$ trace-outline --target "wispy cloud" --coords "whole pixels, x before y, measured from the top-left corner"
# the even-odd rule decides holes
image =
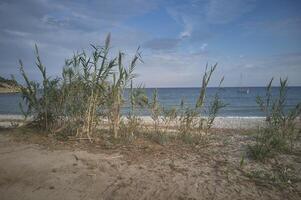
[[[225,24],[230,23],[240,18],[245,14],[251,11],[255,8],[255,4],[256,0],[233,0],[229,1],[221,0],[190,0],[188,4],[186,1],[182,4],[176,6],[172,6],[168,8],[168,12],[175,20],[182,24],[183,30],[180,34],[181,37],[190,37],[194,40],[202,40],[207,39],[211,37],[217,33],[212,32],[210,26],[218,24]]]
[[[143,37],[143,32],[137,31],[125,26],[122,22],[131,17],[140,15],[144,13],[148,12],[156,7],[156,3],[145,0],[130,0],[126,1],[120,0],[100,1],[94,0],[87,2],[82,1],[38,0],[19,1],[11,0],[5,0],[0,2],[0,46],[1,58],[0,60],[1,74],[7,75],[13,71],[17,72],[17,58],[23,59],[26,65],[33,65],[33,55],[32,50],[35,43],[39,46],[42,54],[43,60],[49,68],[49,74],[59,74],[65,58],[71,56],[74,51],[80,50],[88,47],[90,43],[101,43],[107,33],[112,32],[115,40],[113,45],[123,48],[136,48],[139,44],[139,38]],[[37,72],[31,71],[33,67],[27,69],[32,76]],[[126,34],[128,39],[123,39]]]
[[[139,81],[145,82],[147,86],[195,86],[199,84],[200,73],[203,72],[206,62],[212,63],[219,62],[220,67],[217,76],[226,75],[225,85],[237,85],[237,79],[241,72],[248,73],[246,83],[263,85],[272,76],[289,76],[292,83],[301,85],[300,74],[300,56],[301,48],[298,44],[301,31],[301,15],[297,11],[301,10],[301,5],[292,1],[277,2],[270,0],[265,1],[251,0],[189,0],[185,1],[173,0],[93,0],[89,1],[75,0],[29,0],[25,1],[11,0],[1,0],[0,5],[0,73],[7,76],[17,72],[17,58],[23,59],[27,70],[31,77],[36,77],[36,72],[33,67],[28,67],[34,64],[33,44],[37,43],[40,48],[41,55],[50,75],[56,75],[60,73],[65,58],[70,56],[77,50],[87,49],[90,43],[101,44],[107,33],[112,32],[112,51],[124,50],[131,55],[140,44],[142,48],[144,64],[137,68],[140,74]],[[218,80],[213,80],[213,84],[218,84]],[[270,9],[262,9],[263,5]],[[279,56],[271,56],[275,53]]]

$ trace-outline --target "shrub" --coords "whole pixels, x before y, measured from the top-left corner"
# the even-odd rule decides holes
[[[21,88],[21,93],[26,105],[26,109],[22,107],[22,110],[25,116],[29,115],[33,116],[33,125],[55,134],[64,132],[64,136],[75,135],[81,138],[85,135],[92,142],[91,136],[99,126],[104,125],[106,118],[109,125],[110,130],[116,138],[120,136],[119,131],[123,128],[122,137],[126,133],[133,137],[138,128],[141,127],[141,121],[137,115],[137,109],[147,107],[153,122],[154,131],[157,135],[160,141],[165,141],[166,135],[163,135],[173,122],[179,122],[178,130],[186,137],[198,138],[210,129],[219,110],[225,106],[219,96],[220,88],[215,95],[207,110],[205,106],[206,97],[206,90],[212,75],[216,68],[217,63],[209,69],[207,64],[203,77],[200,93],[194,108],[184,107],[184,102],[182,102],[180,110],[174,108],[168,109],[163,109],[158,100],[158,93],[156,89],[153,91],[152,98],[149,100],[141,86],[137,88],[133,89],[133,81],[136,76],[134,72],[137,64],[141,59],[139,48],[129,64],[125,67],[124,60],[124,53],[120,52],[115,57],[110,56],[110,33],[106,38],[103,46],[99,46],[91,45],[91,54],[84,51],[74,54],[71,58],[66,60],[61,77],[52,78],[47,75],[46,68],[42,63],[37,46],[35,46],[36,64],[42,78],[42,85],[38,82],[30,80],[25,72],[22,61],[20,59],[20,71],[25,83]],[[121,111],[127,100],[130,105],[130,111],[126,120],[122,122]],[[130,85],[129,99],[125,99],[123,91]],[[160,120],[161,118],[165,126],[165,131],[159,130]],[[208,113],[208,117],[204,119],[204,113]],[[222,79],[219,86],[220,87],[222,83]],[[192,134],[198,134],[196,137]]]
[[[173,124],[171,123],[175,123],[177,119],[177,109],[175,108],[163,108],[162,111],[163,114],[162,119],[163,122],[165,127],[165,132],[167,132],[167,131]]]
[[[118,132],[121,115],[121,108],[124,102],[124,90],[135,76],[134,72],[137,62],[140,58],[139,47],[137,51],[137,52],[131,62],[129,67],[125,68],[123,65],[123,58],[124,54],[120,52],[118,56],[118,60],[117,63],[118,67],[118,71],[114,73],[113,74],[112,81],[109,85],[108,83],[106,88],[107,92],[106,105],[108,109],[108,118],[115,138],[119,137],[118,136]]]
[[[131,137],[135,136],[134,135],[134,133],[138,132],[139,127],[141,128],[142,121],[137,115],[137,109],[146,107],[148,104],[148,98],[146,95],[144,88],[140,85],[136,88],[133,88],[133,82],[131,81],[129,93],[129,96],[130,110],[126,118],[127,119],[125,124],[124,125],[124,132]]]
[[[219,93],[221,89],[221,85],[224,79],[224,78],[221,79],[218,90],[214,96],[213,101],[209,103],[208,109],[204,106],[206,101],[206,91],[212,75],[216,69],[217,65],[218,64],[214,64],[208,71],[208,65],[206,65],[205,72],[202,78],[202,83],[198,99],[197,99],[194,110],[193,108],[185,107],[183,99],[181,102],[179,118],[179,132],[184,135],[187,134],[189,135],[195,133],[201,136],[208,132],[210,128],[211,128],[216,116],[221,109],[226,106],[220,99]],[[208,116],[204,117],[207,112]],[[200,138],[202,137],[197,137]]]
[[[26,118],[29,115],[33,115],[33,123],[46,130],[50,130],[49,129],[52,123],[58,118],[57,113],[58,115],[57,109],[59,110],[61,107],[60,101],[61,99],[61,92],[59,89],[59,78],[53,79],[49,78],[46,73],[46,69],[42,63],[39,54],[38,48],[35,44],[36,65],[40,72],[42,76],[42,87],[38,82],[30,81],[26,73],[25,73],[23,64],[21,60],[19,60],[21,74],[25,82],[25,86],[21,86],[21,94],[23,99],[27,105],[26,111],[20,103],[20,107]]]
[[[269,156],[273,150],[278,152],[289,151],[293,151],[294,141],[297,139],[300,132],[296,126],[296,120],[299,115],[300,117],[301,109],[301,102],[297,104],[294,108],[288,111],[285,110],[286,105],[287,91],[287,79],[280,79],[280,86],[278,90],[278,96],[272,96],[272,85],[273,79],[271,79],[266,88],[266,93],[264,97],[258,96],[256,101],[260,108],[265,114],[266,120],[266,127],[259,129],[257,137],[255,138],[256,144],[248,147],[251,155],[254,159],[262,160]]]
[[[158,132],[151,132],[146,134],[147,138],[154,142],[155,142],[161,145],[165,145],[170,139],[170,135],[167,133],[160,131],[156,131]]]
[[[49,78],[46,73],[46,68],[42,63],[39,54],[37,46],[35,46],[36,58],[36,64],[42,76],[42,86],[38,82],[30,81],[24,70],[22,61],[20,59],[20,68],[21,74],[25,82],[21,89],[21,93],[28,109],[23,109],[25,116],[32,115],[34,120],[35,124],[44,129],[55,133],[64,130],[71,131],[76,131],[80,138],[84,133],[91,140],[90,136],[94,131],[102,118],[106,117],[108,118],[115,137],[118,137],[118,132],[120,120],[120,109],[124,102],[123,93],[129,82],[135,77],[134,70],[140,58],[139,47],[128,68],[123,66],[123,58],[124,54],[120,52],[117,57],[109,59],[110,41],[110,33],[106,38],[104,46],[96,46],[92,45],[92,51],[89,57],[85,51],[74,55],[71,59],[67,59],[62,74],[62,78]],[[113,70],[118,66],[117,71]]]
[[[179,130],[180,134],[190,134],[194,132],[197,125],[199,118],[198,120],[199,113],[194,109],[188,108],[190,107],[185,107],[184,100],[181,101],[179,120]]]
[[[153,121],[154,130],[157,134],[158,130],[159,132],[158,128],[160,120],[161,113],[162,109],[158,99],[158,93],[157,89],[154,89],[152,95],[152,101],[148,103],[150,104],[148,105],[149,109],[150,115]]]
[[[217,115],[220,110],[221,109],[227,106],[227,104],[226,104],[221,100],[220,95],[220,91],[222,90],[221,85],[224,79],[224,77],[223,76],[219,84],[218,90],[215,94],[212,102],[210,102],[210,105],[208,111],[208,117],[206,121],[205,128],[206,131],[208,131],[212,126],[215,119]]]

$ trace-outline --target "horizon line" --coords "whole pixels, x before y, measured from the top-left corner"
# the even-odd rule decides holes
[[[177,88],[181,89],[180,88],[186,89],[191,88],[201,88],[201,86],[173,86],[169,87],[163,86],[159,86],[161,87],[143,87],[146,89],[168,89],[172,88],[179,89]],[[268,86],[221,86],[220,88],[265,88]],[[293,87],[301,87],[301,85],[297,86],[299,85],[295,85],[291,86],[287,86],[288,88]],[[218,86],[209,86],[206,88],[219,88]],[[276,88],[281,86],[272,86],[272,88]]]

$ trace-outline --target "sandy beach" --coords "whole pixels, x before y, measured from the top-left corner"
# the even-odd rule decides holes
[[[23,131],[12,129],[1,129],[0,134],[0,199],[5,200],[74,199],[161,199],[280,199],[300,199],[301,191],[301,181],[296,181],[284,186],[262,180],[254,175],[257,171],[273,175],[277,175],[277,170],[272,167],[279,162],[284,166],[289,166],[289,176],[294,180],[300,180],[301,161],[300,154],[278,156],[265,165],[246,158],[244,166],[240,166],[240,161],[250,137],[246,134],[239,134],[235,131],[229,131],[217,132],[208,146],[197,148],[174,144],[163,146],[145,141],[136,141],[130,145],[120,145],[105,149],[103,145],[72,141],[60,142],[50,137],[40,136]]]
[[[301,27],[301,1],[209,0],[155,0],[93,0],[89,1],[51,0],[8,1],[2,0],[0,6],[0,200],[271,200],[301,200],[301,47],[300,43]]]
[[[256,128],[261,127],[264,125],[265,119],[264,117],[217,117],[214,122],[213,127],[214,128],[240,129],[252,129]],[[24,116],[22,115],[2,115],[4,114],[0,115],[0,127],[8,127],[12,126],[12,122],[14,122],[22,124],[24,121]],[[152,120],[150,116],[141,116],[140,118],[142,119],[144,123],[148,124],[152,124]],[[31,118],[30,117],[26,120],[30,120]]]

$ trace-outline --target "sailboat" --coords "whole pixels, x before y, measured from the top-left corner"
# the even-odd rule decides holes
[[[250,92],[249,88],[242,87],[242,72],[240,75],[240,87],[237,91],[238,93],[249,94]]]

